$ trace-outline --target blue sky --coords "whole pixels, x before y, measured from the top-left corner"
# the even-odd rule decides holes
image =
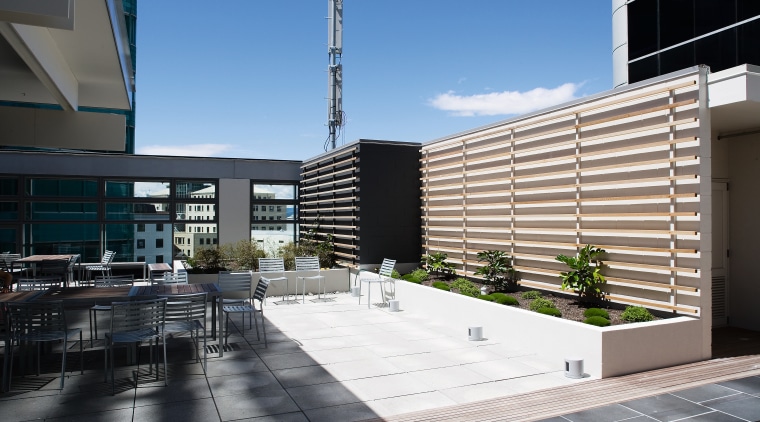
[[[563,102],[608,90],[612,87],[610,0],[466,0],[344,0],[343,75],[343,106],[347,120],[339,144],[363,138],[423,143]],[[327,135],[327,0],[280,0],[270,1],[230,0],[211,2],[198,0],[168,1],[144,0],[138,3],[136,153],[141,154],[304,160],[322,153]]]

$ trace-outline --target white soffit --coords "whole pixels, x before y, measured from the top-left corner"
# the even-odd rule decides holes
[[[757,129],[760,125],[757,118],[760,113],[760,67],[746,64],[740,66],[709,74],[708,80],[709,105],[711,112],[711,126],[720,133],[726,133],[740,131],[748,129]]]
[[[46,27],[2,21],[14,17],[17,12],[10,10],[17,0],[0,0],[0,87],[0,100],[57,104],[68,110],[76,109],[80,106],[128,110],[131,106],[131,62],[128,47],[124,45],[124,18],[120,0],[77,0],[74,12],[74,30],[50,26]],[[44,23],[48,17],[43,14],[36,23]],[[53,3],[69,3],[63,0],[44,0]],[[55,11],[62,11],[64,6],[60,5]]]

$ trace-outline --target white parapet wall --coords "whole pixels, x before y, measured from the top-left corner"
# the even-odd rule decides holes
[[[465,334],[469,326],[483,326],[483,336],[508,344],[512,340],[517,347],[528,350],[557,363],[557,370],[563,370],[565,358],[575,357],[584,359],[584,372],[591,376],[604,378],[703,360],[710,356],[702,356],[702,336],[701,323],[698,319],[689,317],[678,317],[646,323],[628,324],[602,328],[490,302],[404,281],[396,281],[396,298],[400,301],[402,310],[422,313],[431,318],[437,318]]]
[[[323,286],[328,293],[341,292],[345,292],[349,291],[349,270],[346,268],[322,270],[319,274],[325,277]],[[218,274],[189,274],[189,282],[194,284],[197,283],[216,283],[218,279]],[[278,282],[271,285],[268,289],[268,296],[282,296],[285,292],[286,282]],[[292,295],[296,293],[296,289],[297,275],[295,271],[286,271],[285,275],[288,279],[288,294]],[[316,280],[312,281],[310,280],[306,282],[306,294],[317,294],[318,284]],[[252,284],[255,286],[260,277],[260,273],[252,272]],[[298,293],[301,294],[303,285],[298,283]]]

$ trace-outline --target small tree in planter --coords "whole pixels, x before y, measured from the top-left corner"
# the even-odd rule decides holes
[[[560,277],[562,281],[561,289],[571,289],[578,294],[580,299],[590,301],[598,301],[603,299],[604,294],[600,286],[606,282],[605,278],[601,273],[603,262],[597,257],[607,251],[603,249],[588,244],[579,251],[576,257],[569,257],[561,254],[556,257],[556,260],[566,264],[570,269],[570,271],[560,273]]]
[[[446,262],[447,254],[442,252],[438,252],[422,256],[422,262],[427,272],[434,274],[440,274],[447,278],[451,276],[455,275],[455,264]]]
[[[250,270],[255,271],[258,269],[258,259],[266,257],[266,253],[255,240],[246,240],[244,239],[234,244],[225,244],[220,248],[225,259],[227,269],[231,271],[246,271]]]
[[[199,274],[213,274],[226,269],[224,265],[224,255],[221,249],[217,247],[213,247],[209,248],[202,248],[196,250],[193,257],[188,258],[188,263],[191,268],[187,270],[188,273]]]
[[[486,262],[486,264],[476,270],[475,274],[485,278],[487,284],[494,286],[494,288],[511,290],[514,286],[516,278],[514,269],[511,264],[511,258],[505,252],[497,250],[487,250],[478,252],[477,257],[480,262]]]

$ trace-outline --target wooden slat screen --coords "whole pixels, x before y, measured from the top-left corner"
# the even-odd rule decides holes
[[[607,249],[605,274],[609,280],[605,289],[610,300],[692,315],[700,313],[700,185],[699,76],[695,74],[482,129],[422,146],[421,166],[422,235],[423,253],[446,252],[461,275],[473,276],[479,265],[476,252],[494,248],[511,254],[523,285],[558,291],[561,281],[557,275],[567,267],[554,259],[558,254],[573,255],[586,243]]]

